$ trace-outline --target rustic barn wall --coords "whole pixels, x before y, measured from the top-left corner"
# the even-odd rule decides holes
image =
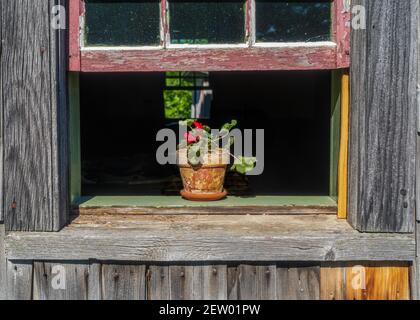
[[[6,293],[6,285],[7,281],[6,274],[6,261],[5,252],[4,239],[5,233],[4,224],[0,224],[0,300],[5,300],[7,296]]]
[[[3,110],[3,103],[2,99],[3,93],[2,95],[3,90],[2,79],[2,73],[0,70],[0,223],[2,223],[4,219],[3,210],[3,185],[2,181],[3,171]],[[3,37],[3,33],[2,32],[3,28],[2,21],[3,21],[1,11],[2,13],[2,7],[3,5],[1,0],[0,2],[0,60],[2,54],[3,46],[2,41]]]
[[[51,27],[52,7],[56,4],[65,3],[61,0],[1,0],[2,40],[2,48],[0,70],[2,80],[1,95],[3,121],[8,124],[3,127],[3,184],[4,190],[2,198],[4,202],[2,208],[7,230],[25,230],[54,231],[60,229],[67,222],[67,184],[67,113],[65,80],[66,70],[65,30],[57,31]]]
[[[420,240],[420,42],[417,38],[417,106],[418,104],[417,112],[418,110],[417,119],[417,141],[416,176],[416,243],[418,244]],[[415,266],[415,270],[413,280],[413,295],[416,300],[420,300],[420,246],[417,245],[416,261]],[[418,38],[420,34],[420,6],[417,2],[418,5],[417,10],[417,24]]]
[[[353,30],[351,48],[351,90],[349,172],[349,222],[360,231],[375,232],[414,232],[415,194],[415,142],[417,63],[417,0],[396,1],[392,0],[355,0],[352,5],[363,5],[366,9],[367,30]]]
[[[213,299],[242,300],[251,299],[306,300],[339,300],[343,299],[356,300],[410,300],[409,275],[410,266],[403,264],[394,264],[390,263],[381,265],[365,264],[363,268],[354,264],[328,265],[291,265],[274,263],[262,265],[255,264],[153,265],[102,263],[96,261],[60,262],[37,262],[9,261],[8,266],[9,287],[7,291],[9,299],[93,299],[123,299],[152,300],[169,299],[173,300],[192,299],[200,300]],[[53,283],[57,283],[55,277],[62,272],[66,274],[65,289],[53,289]],[[53,269],[54,266],[60,266],[59,272]]]

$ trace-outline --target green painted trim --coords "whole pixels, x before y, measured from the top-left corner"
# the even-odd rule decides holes
[[[334,70],[331,74],[331,115],[330,148],[330,195],[333,199],[337,200],[338,196],[338,170],[340,142],[341,111],[341,82],[342,70]]]
[[[79,207],[83,208],[96,207],[180,207],[233,207],[256,206],[311,206],[336,207],[337,204],[335,200],[327,196],[266,196],[244,197],[228,197],[223,200],[215,202],[193,202],[185,200],[179,196],[97,196],[93,197],[81,197],[78,202]]]
[[[70,127],[70,195],[72,204],[76,202],[81,196],[81,159],[80,136],[80,104],[79,81],[79,73],[70,72],[68,77],[69,89],[69,107],[70,113],[69,117]]]

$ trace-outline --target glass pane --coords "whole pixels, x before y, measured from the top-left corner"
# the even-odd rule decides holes
[[[172,44],[222,44],[243,43],[245,38],[245,5],[244,1],[225,1],[221,2],[215,1],[186,1],[172,0],[169,7],[170,13],[170,35]]]
[[[210,111],[213,98],[213,92],[210,87],[209,76],[208,72],[166,72],[166,89],[163,93],[164,98],[165,118],[170,119],[185,119],[189,118],[208,119],[210,118]]]
[[[256,0],[256,42],[296,42],[327,41],[331,40],[331,1],[274,1]]]
[[[160,41],[159,29],[160,23],[160,14],[159,1],[119,0],[86,0],[85,38],[86,45],[93,46],[125,46],[158,45]]]

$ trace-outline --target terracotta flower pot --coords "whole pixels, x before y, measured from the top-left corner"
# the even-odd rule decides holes
[[[180,150],[178,153],[178,164],[184,188],[181,192],[181,194],[185,199],[193,201],[215,201],[224,198],[227,194],[226,190],[223,189],[227,166],[229,162],[229,154],[221,150],[210,153],[205,157],[200,165],[193,166],[188,163],[185,150]]]

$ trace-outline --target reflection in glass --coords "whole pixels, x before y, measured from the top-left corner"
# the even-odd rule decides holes
[[[86,0],[86,7],[85,30],[85,39],[86,45],[93,46],[135,46],[158,45],[160,41],[159,29],[160,21],[160,16],[159,1],[143,0]]]
[[[331,1],[324,1],[320,0],[314,1],[274,1],[256,0],[256,42],[298,42],[327,41],[331,40]]]
[[[243,43],[245,38],[245,18],[244,1],[190,1],[170,0],[169,12],[170,16],[170,36],[172,44],[222,44]]]
[[[208,72],[166,72],[166,88],[164,91],[165,118],[170,119],[185,119],[189,118],[204,119],[210,119],[210,111],[213,98],[213,93],[210,87]]]

